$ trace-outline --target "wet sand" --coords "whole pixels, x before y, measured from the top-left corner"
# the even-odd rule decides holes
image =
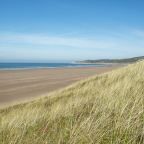
[[[49,69],[43,69],[23,70],[14,70],[0,71],[0,106],[10,104],[14,102],[21,102],[28,99],[35,97],[40,97],[41,95],[45,95],[50,92],[64,87],[69,85],[77,81],[94,75],[99,74],[110,71],[119,67],[120,66],[112,66],[110,67],[100,67],[102,68],[95,67],[75,68],[69,68]]]

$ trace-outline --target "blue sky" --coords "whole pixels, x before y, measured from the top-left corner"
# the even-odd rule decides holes
[[[29,61],[54,61],[61,60],[59,61],[72,60],[94,59],[105,58],[123,58],[144,55],[144,1],[142,0],[0,0],[0,62]]]

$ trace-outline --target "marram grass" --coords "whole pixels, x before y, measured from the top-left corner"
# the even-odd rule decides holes
[[[132,64],[126,67],[101,75],[90,78],[79,82],[68,87],[64,89],[50,94],[46,97],[39,99],[23,104],[21,104],[3,109],[0,110],[0,144],[144,144],[144,60],[135,64]]]

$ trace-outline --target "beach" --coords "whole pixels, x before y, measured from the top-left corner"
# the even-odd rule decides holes
[[[113,66],[105,67],[91,67],[71,68],[65,68],[45,69],[40,69],[10,70],[4,70],[0,71],[0,106],[8,105],[17,102],[23,102],[23,101],[38,97],[47,95],[48,93],[59,89],[69,85],[79,80],[92,76],[110,71],[119,67],[121,67],[117,65]]]

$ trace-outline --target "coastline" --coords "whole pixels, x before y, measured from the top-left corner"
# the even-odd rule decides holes
[[[92,64],[90,65],[95,64],[99,65],[112,66],[117,66],[115,65],[121,66],[130,64],[132,63],[101,63],[103,62],[99,63],[94,63],[80,62],[76,62],[76,64],[84,64],[85,65],[90,64],[88,65]]]
[[[10,70],[6,70],[0,71],[0,107],[10,105],[14,103],[26,101],[30,100],[34,98],[46,95],[50,92],[60,89],[69,85],[75,82],[89,77],[98,74],[104,73],[120,67],[122,66],[113,66],[109,67],[105,66],[107,67],[93,67],[65,68],[54,68],[38,69]]]
[[[30,70],[43,69],[50,69],[65,68],[76,68],[91,67],[104,67],[108,65],[102,64],[88,64],[72,63],[0,63],[0,71],[11,70],[25,70],[25,69],[27,70],[32,69]]]

